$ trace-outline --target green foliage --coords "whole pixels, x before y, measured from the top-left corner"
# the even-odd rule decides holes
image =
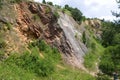
[[[0,50],[5,48],[6,46],[6,42],[5,42],[3,37],[3,33],[0,33]]]
[[[85,30],[82,35],[82,40],[85,45],[86,42],[86,35]]]
[[[110,22],[103,22],[102,25],[103,26],[102,30],[103,32],[101,38],[102,36],[102,42],[103,46],[107,47],[108,46],[112,45],[113,44],[113,40],[114,36],[116,33],[115,27],[114,23]]]
[[[88,52],[84,57],[84,66],[90,70],[91,71],[95,71],[96,69],[96,65],[97,67],[96,63],[99,63],[99,58],[103,53],[104,49],[101,44],[96,41],[93,37],[94,36],[90,36],[92,37],[86,40],[86,44],[89,50]]]
[[[46,4],[46,1],[44,0],[41,2],[44,4]]]
[[[106,46],[111,46],[119,44],[120,40],[120,28],[118,23],[116,22],[117,23],[109,22],[103,22],[102,25],[103,26],[102,29],[103,32],[101,38],[102,36],[102,42],[103,46],[108,47]]]
[[[11,30],[12,26],[10,23],[6,23],[6,26],[8,30]]]
[[[78,33],[75,33],[75,38],[78,38]]]
[[[6,46],[6,42],[2,39],[0,39],[0,49],[3,48],[7,47]]]
[[[105,51],[103,56],[102,56],[99,68],[101,69],[101,71],[109,75],[110,75],[115,71],[120,71],[120,60],[119,62],[120,58],[120,20],[115,20],[117,21],[111,22],[103,21],[102,26],[103,26],[102,29],[103,33],[102,34],[102,44],[106,47],[107,47]],[[120,17],[119,14],[120,13],[114,13],[113,11],[113,15],[117,17]]]
[[[54,72],[55,63],[56,63],[60,60],[60,56],[59,53],[56,48],[49,48],[51,47],[46,44],[45,43],[45,42],[40,40],[32,43],[31,42],[30,49],[31,49],[31,53],[27,52],[27,51],[22,54],[18,55],[19,54],[15,54],[11,56],[6,60],[5,61],[6,64],[8,65],[13,64],[19,67],[20,68],[21,68],[27,71],[27,72],[31,72],[38,75],[39,76],[40,76],[44,77],[49,75]],[[45,59],[41,58],[39,55],[39,51],[42,51],[44,53]]]
[[[56,72],[55,71],[54,75],[52,75],[51,79],[56,80],[95,80],[95,78],[89,74],[84,72],[84,71],[78,69],[74,69],[69,67],[63,66],[66,68],[64,69],[60,69],[58,68]],[[47,79],[50,80],[50,79],[51,78]]]
[[[72,15],[75,20],[77,21],[81,21],[82,17],[82,14],[78,8],[74,8],[72,11]],[[77,14],[77,18],[76,16]]]
[[[86,19],[86,17],[84,16],[82,16],[82,21],[85,21]]]
[[[120,33],[119,33],[115,35],[113,39],[113,44],[120,44]]]
[[[54,7],[58,9],[61,9],[61,6],[55,4]]]
[[[32,18],[33,20],[34,18],[34,21],[40,20],[39,16],[36,14],[34,14]]]
[[[23,1],[21,0],[12,0],[9,2],[14,3],[19,3]]]
[[[49,1],[49,2],[46,3],[50,5],[53,6],[53,3]]]
[[[60,16],[56,10],[54,13],[54,16],[57,18],[61,17]]]
[[[43,40],[39,40],[32,43],[29,45],[31,49],[31,47],[38,47],[39,51],[43,52],[43,53],[45,53],[44,56],[47,57],[46,59],[48,59],[49,61],[52,61],[52,63],[56,63],[59,62],[60,59],[60,55],[57,49],[53,47],[52,49],[50,46],[47,45]],[[50,60],[49,59],[50,59]]]
[[[95,78],[89,74],[81,70],[73,69],[75,68],[68,67],[62,63],[60,61],[61,58],[59,53],[57,49],[53,47],[48,46],[43,40],[37,40],[29,44],[29,48],[31,52],[30,54],[28,51],[26,51],[21,54],[16,53],[12,55],[4,61],[0,63],[0,79],[10,80],[29,80],[33,79],[38,80],[52,80],[50,79],[57,80],[81,80],[79,79],[86,80],[95,80]],[[39,53],[42,53],[44,57],[44,58],[41,57]],[[61,65],[61,68],[56,66],[57,65]]]
[[[0,48],[5,48],[6,46],[6,45],[5,41],[1,40],[0,41]]]
[[[70,5],[65,5],[65,7],[64,8],[70,11],[72,15],[72,16],[76,21],[81,22],[82,18],[82,12],[77,8],[73,8],[68,6]]]
[[[23,2],[34,1],[32,0],[10,0],[10,3],[18,3]]]
[[[120,61],[120,45],[116,45],[118,46],[111,46],[106,49],[103,56],[102,55],[101,61],[99,67],[101,70],[103,72],[110,75],[115,71],[118,70],[119,72],[120,68],[120,64],[119,59]]]
[[[110,77],[104,74],[98,73],[96,79],[99,80],[111,80]]]
[[[48,7],[46,7],[45,12],[47,14],[51,12],[51,9]]]
[[[66,15],[72,16],[71,12],[68,10],[64,8],[63,7],[62,12],[68,14]]]
[[[30,72],[28,72],[25,70],[24,70],[13,64],[9,64],[9,65],[5,63],[0,63],[0,74],[1,72],[0,76],[0,80],[41,80],[37,77],[36,76],[36,75]]]

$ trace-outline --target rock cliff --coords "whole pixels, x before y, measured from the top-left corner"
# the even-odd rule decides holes
[[[73,18],[69,16],[64,13],[60,12],[58,12],[59,18],[55,15],[55,9],[54,9],[47,5],[31,2],[23,2],[21,3],[12,5],[11,8],[12,9],[10,13],[15,13],[6,17],[8,18],[3,17],[5,16],[0,16],[0,21],[2,24],[9,23],[11,24],[13,29],[14,33],[10,33],[10,32],[7,33],[8,37],[6,37],[7,41],[6,41],[9,46],[13,50],[6,49],[9,51],[8,55],[11,51],[18,52],[21,47],[25,48],[23,47],[28,48],[25,45],[29,44],[32,40],[37,39],[43,39],[47,42],[46,43],[52,46],[57,47],[60,52],[62,53],[63,59],[67,63],[80,68],[82,67],[83,59],[83,57],[87,51],[87,49],[80,39],[82,36],[82,32],[78,31],[75,27],[77,23],[73,20]],[[9,45],[14,45],[14,48],[16,47],[17,49],[13,49],[13,48],[13,46],[11,46]],[[79,38],[74,37],[79,34]],[[10,36],[13,34],[16,36],[12,37]],[[17,37],[17,41],[15,37]],[[10,43],[14,43],[14,44],[10,44]]]

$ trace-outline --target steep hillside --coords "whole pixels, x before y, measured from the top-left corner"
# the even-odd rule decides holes
[[[11,13],[14,13],[15,17],[14,16],[10,17],[4,16],[10,19],[12,19],[12,21],[16,21],[15,22],[11,24],[8,19],[8,21],[5,23],[9,23],[12,27],[13,31],[11,32],[13,33],[8,34],[8,39],[7,43],[12,43],[8,45],[16,46],[16,50],[13,51],[17,52],[21,51],[17,49],[22,49],[20,48],[25,47],[27,48],[27,44],[34,39],[42,39],[46,41],[46,42],[52,46],[54,46],[58,48],[61,53],[63,53],[64,58],[68,63],[78,67],[80,67],[82,62],[83,62],[83,56],[87,50],[87,49],[84,44],[79,41],[78,42],[75,38],[75,34],[78,33],[81,35],[81,33],[77,31],[72,23],[71,18],[70,20],[68,15],[62,13],[58,14],[60,17],[58,23],[57,22],[57,18],[55,15],[55,13],[49,6],[41,4],[35,3],[29,2],[31,3],[24,3],[23,1],[23,3],[12,5],[13,11],[12,9]],[[15,38],[18,37],[17,44],[17,46],[15,42],[12,41],[16,41]],[[14,37],[12,37],[13,35],[11,34],[14,33]],[[2,18],[4,18],[3,16]],[[12,46],[11,48],[13,48]],[[10,51],[9,53],[11,53]],[[13,17],[15,18],[12,18]],[[25,45],[26,43],[26,46]]]
[[[85,80],[89,79],[93,80],[95,79],[92,75],[91,77],[91,72],[94,72],[93,75],[98,71],[97,66],[97,62],[103,50],[102,46],[97,42],[97,39],[100,39],[101,30],[100,29],[101,25],[99,20],[87,20],[80,25],[70,16],[60,10],[58,10],[51,6],[46,4],[42,4],[33,2],[24,2],[24,1],[17,3],[15,2],[3,1],[1,10],[0,11],[0,62],[1,60],[0,72],[6,72],[0,75],[0,79],[17,79],[28,80],[32,79],[39,80],[48,80],[52,79],[57,80],[71,80],[69,79],[76,80],[81,80],[79,79]],[[97,69],[97,71],[93,71],[89,72],[90,71],[85,68],[88,68],[93,64],[95,64],[93,68]],[[92,57],[93,60],[88,60]],[[72,65],[69,67],[66,64]],[[89,54],[90,55],[92,56],[88,58]],[[101,48],[101,51],[98,49]],[[71,76],[74,74],[74,76],[72,77]],[[89,77],[84,77],[84,76],[88,76]],[[87,63],[92,62],[89,64]],[[28,79],[26,78],[29,77]],[[84,66],[85,63],[85,67]]]

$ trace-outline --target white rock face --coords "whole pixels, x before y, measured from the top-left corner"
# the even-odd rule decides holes
[[[79,66],[80,66],[81,63],[83,63],[83,57],[87,51],[87,49],[85,45],[81,42],[79,41],[81,40],[77,40],[75,37],[76,33],[78,37],[79,36],[80,38],[81,34],[81,33],[77,31],[79,30],[76,30],[73,20],[71,20],[71,18],[67,15],[63,13],[59,12],[60,16],[59,20],[58,18],[58,23],[63,30],[65,34],[66,38],[69,42],[73,50],[72,57],[74,57],[73,60],[71,59],[73,64]]]

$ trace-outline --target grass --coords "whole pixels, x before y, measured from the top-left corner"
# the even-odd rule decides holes
[[[96,63],[100,62],[99,61],[100,56],[103,54],[104,49],[102,45],[93,38],[92,38],[88,41],[90,41],[88,47],[89,45],[89,51],[84,58],[85,59],[84,62],[85,67],[89,69],[91,71],[95,71],[96,69],[96,65],[97,67]]]
[[[0,79],[9,80],[95,80],[95,78],[89,74],[81,70],[70,67],[71,66],[64,65],[62,61],[59,53],[57,49],[56,48],[52,48],[45,43],[44,41],[40,40],[39,40],[32,43],[30,43],[29,48],[31,51],[31,53],[27,51],[26,51],[22,54],[15,53],[13,54],[8,58],[0,63]],[[41,57],[39,53],[40,53],[45,57],[43,58]],[[56,66],[59,65],[60,67]]]
[[[9,64],[9,65],[5,63],[1,63],[0,66],[0,71],[1,75],[0,73],[0,79],[5,80],[31,80],[36,79],[34,80],[39,80],[38,76],[37,78],[36,75],[25,70],[21,68],[20,68],[14,64]]]
[[[71,16],[72,16],[71,12],[68,10],[64,8],[61,10],[68,15]]]
[[[6,26],[8,30],[11,30],[12,29],[12,25],[10,23],[6,23]]]
[[[33,14],[32,20],[33,19],[35,21],[40,21],[40,18],[37,14]]]
[[[52,77],[52,80],[95,80],[95,78],[89,74],[88,74],[85,72],[81,70],[72,68],[67,66],[63,66],[66,68],[64,69],[56,69],[56,72],[52,75],[51,79]]]

